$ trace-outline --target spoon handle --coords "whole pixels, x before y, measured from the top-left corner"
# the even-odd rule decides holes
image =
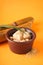
[[[18,26],[24,24],[28,22],[31,23],[32,21],[33,23],[34,19],[33,17],[28,17],[23,19],[22,19],[14,22],[13,24],[14,26]],[[32,24],[30,24],[30,25],[31,25]]]
[[[18,30],[19,29],[21,28],[19,28],[15,27],[26,23],[29,22],[28,25],[29,23],[29,27],[31,27],[34,19],[33,17],[28,17],[17,21],[16,21],[11,25],[2,25],[0,26],[0,30],[6,30],[4,29],[14,28]]]

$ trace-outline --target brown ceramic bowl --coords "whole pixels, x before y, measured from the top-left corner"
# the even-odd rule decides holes
[[[28,52],[32,49],[32,46],[36,36],[35,32],[28,28],[25,28],[25,30],[26,30],[32,34],[32,36],[30,40],[29,41],[21,42],[16,42],[10,39],[10,35],[11,37],[13,33],[17,31],[16,29],[12,29],[7,32],[6,35],[7,41],[8,39],[10,49],[14,52],[18,54],[24,54]]]

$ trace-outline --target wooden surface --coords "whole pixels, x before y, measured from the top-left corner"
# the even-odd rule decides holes
[[[32,23],[32,28],[36,33],[36,38],[34,42],[32,51],[26,54],[22,55],[16,54],[12,52],[9,48],[8,42],[2,43],[0,45],[0,65],[43,65],[43,0],[0,0],[0,25],[3,24],[10,24],[17,20],[27,17],[31,16],[35,18],[33,19],[35,19],[33,25]],[[28,27],[28,23],[26,24],[21,25],[21,26]]]

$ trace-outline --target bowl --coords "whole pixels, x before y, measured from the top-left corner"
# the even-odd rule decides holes
[[[10,39],[10,36],[14,35],[12,34],[14,33],[18,30],[14,29],[10,29],[6,34],[6,38],[8,41],[9,46],[12,52],[13,50],[14,53],[21,54],[25,54],[31,50],[33,45],[34,39],[35,41],[36,36],[35,32],[28,28],[24,28],[24,29],[32,34],[32,36],[30,40],[29,41],[21,42],[17,42]]]

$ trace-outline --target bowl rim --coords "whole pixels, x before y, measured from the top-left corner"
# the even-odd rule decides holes
[[[7,40],[11,42],[22,43],[26,42],[30,42],[36,38],[36,34],[32,29],[25,27],[27,28],[23,27],[19,27],[22,28],[27,29],[31,31],[33,35],[33,38],[31,40],[22,42],[19,42],[11,40],[8,36],[8,33],[13,30],[15,29],[10,29],[6,32],[6,36],[5,34]]]

